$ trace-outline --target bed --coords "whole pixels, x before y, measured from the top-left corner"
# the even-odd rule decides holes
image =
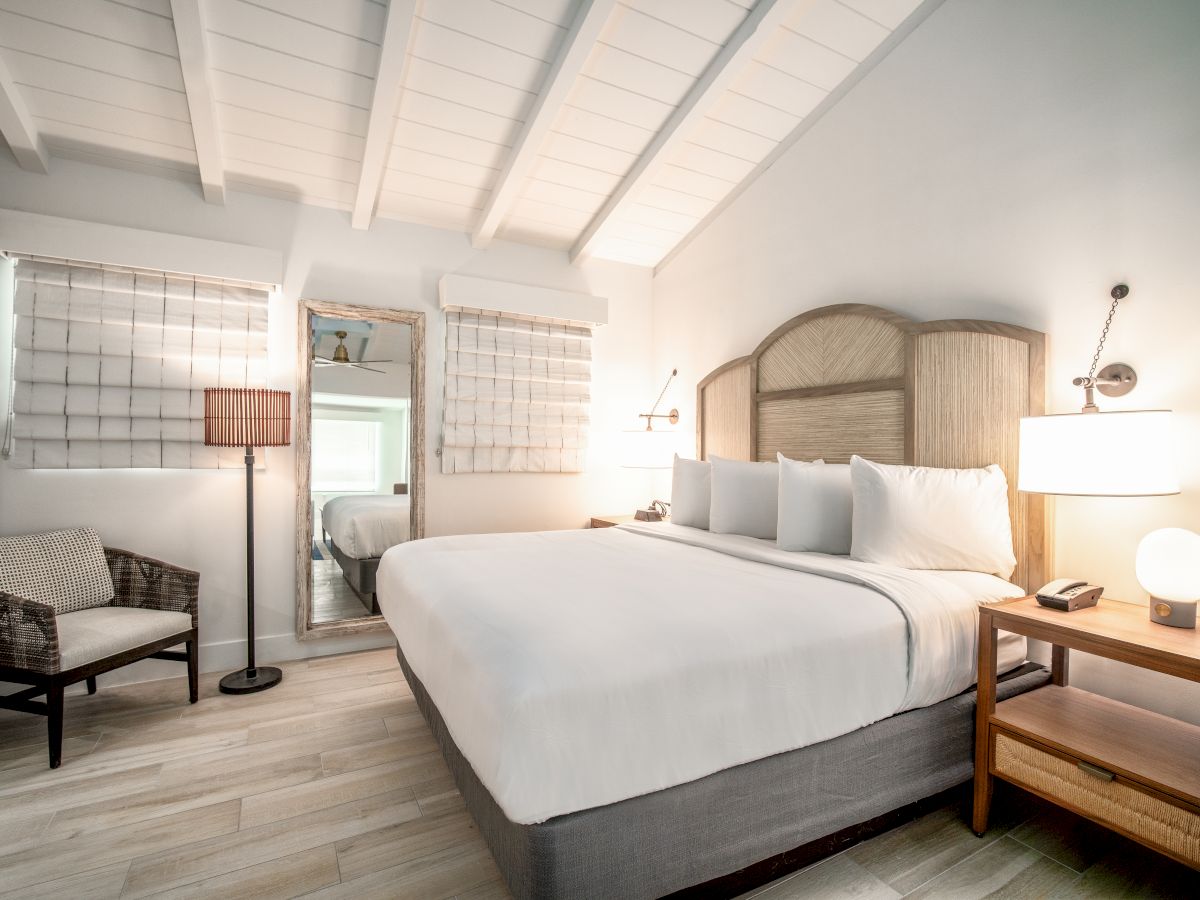
[[[381,557],[389,547],[408,541],[410,532],[410,504],[408,495],[369,495],[353,494],[334,497],[328,500],[321,509],[321,526],[332,554],[350,585],[362,596],[372,598],[372,612],[379,613],[374,596],[376,592],[376,574]]]
[[[446,537],[391,549],[382,560],[378,585],[381,610],[398,638],[398,660],[513,893],[519,897],[656,897],[696,885],[849,830],[969,780],[972,770],[974,656],[978,605],[1018,595],[1042,580],[1049,553],[1043,500],[1011,491],[1009,502],[1017,566],[1011,584],[980,573],[918,572],[817,554],[780,551],[769,541],[665,524],[558,533]],[[698,454],[770,461],[775,454],[845,463],[853,453],[886,462],[953,467],[1001,464],[1015,486],[1018,418],[1042,411],[1042,335],[1024,329],[975,321],[913,323],[883,309],[842,305],[806,313],[776,330],[751,354],[720,367],[697,387]],[[1040,667],[1022,666],[1024,646],[1015,639],[1000,651],[1013,675],[999,687],[1004,697],[1042,685],[1049,675]]]

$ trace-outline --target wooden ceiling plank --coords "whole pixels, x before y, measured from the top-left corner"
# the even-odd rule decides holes
[[[0,57],[0,133],[7,142],[19,165],[24,169],[41,174],[48,174],[49,168],[48,163],[49,155],[45,144],[20,92],[11,75],[1,55]]]
[[[379,64],[373,88],[364,153],[351,220],[353,228],[368,229],[373,218],[396,123],[395,119],[403,89],[408,57],[408,48],[416,14],[416,0],[390,0],[383,37],[379,53]]]
[[[725,196],[669,251],[655,265],[655,274],[659,273],[714,221],[760,176],[769,169],[818,122],[823,115],[835,105],[881,61],[945,1],[943,0],[919,0],[914,8],[885,40],[881,42],[851,74],[830,92],[820,104],[807,116],[741,181]],[[855,0],[849,5],[857,7],[867,5],[867,0]],[[894,5],[884,0],[877,6],[886,7]],[[893,13],[899,18],[899,10]]]
[[[170,0],[180,62],[204,198],[209,203],[224,204],[225,182],[223,160],[213,91],[210,79],[206,26],[200,0]]]
[[[676,109],[593,220],[580,236],[570,251],[572,261],[577,262],[588,256],[597,244],[602,229],[624,211],[644,186],[649,185],[673,152],[731,85],[784,20],[794,14],[799,3],[811,3],[813,0],[760,0],[699,78],[680,106]]]
[[[477,248],[487,247],[517,198],[525,179],[537,157],[539,149],[590,54],[616,5],[616,0],[583,0],[530,112],[515,139],[513,149],[499,176],[472,236],[472,245]]]

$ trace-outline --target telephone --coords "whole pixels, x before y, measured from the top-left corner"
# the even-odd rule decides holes
[[[1039,604],[1049,608],[1067,612],[1095,606],[1105,589],[1101,586],[1091,585],[1085,582],[1068,578],[1061,578],[1048,583],[1037,592],[1036,599]]]
[[[669,510],[670,504],[664,501],[654,500],[647,508],[635,510],[635,521],[660,522],[669,517]]]

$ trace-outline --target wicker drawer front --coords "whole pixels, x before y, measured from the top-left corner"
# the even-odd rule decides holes
[[[1196,866],[1200,866],[1200,815],[1182,808],[1153,793],[1137,788],[1122,780],[1107,780],[1082,770],[1073,762],[1027,744],[999,730],[994,732],[994,768],[995,772],[1053,798],[1059,799],[1080,812],[1117,827]]]

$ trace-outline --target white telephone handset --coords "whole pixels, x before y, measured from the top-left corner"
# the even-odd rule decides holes
[[[1049,608],[1068,612],[1095,606],[1098,602],[1104,590],[1102,586],[1091,585],[1084,581],[1061,577],[1047,584],[1036,593],[1037,603]]]

